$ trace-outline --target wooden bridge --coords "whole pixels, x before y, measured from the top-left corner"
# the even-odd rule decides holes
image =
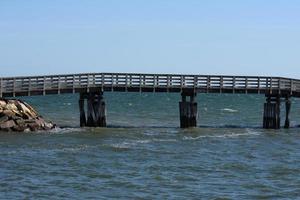
[[[130,92],[179,92],[182,96],[182,100],[179,105],[180,109],[180,121],[181,127],[185,127],[196,126],[197,118],[197,105],[195,98],[197,93],[253,93],[264,94],[267,100],[264,106],[264,118],[263,126],[266,128],[280,128],[280,103],[283,98],[286,103],[286,114],[285,127],[289,128],[290,97],[300,97],[300,80],[280,77],[248,76],[226,76],[204,75],[156,74],[116,73],[90,73],[88,74],[78,74],[60,75],[38,76],[14,77],[4,77],[0,78],[0,97],[10,97],[40,95],[68,93],[80,93],[80,98],[79,102],[81,115],[81,126],[106,126],[106,119],[105,104],[102,93],[107,91]],[[88,99],[87,104],[87,115],[85,114],[84,103],[84,99]],[[190,97],[189,102],[185,97]]]

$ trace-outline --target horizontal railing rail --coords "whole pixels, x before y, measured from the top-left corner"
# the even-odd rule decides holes
[[[87,74],[79,74],[57,75],[39,76],[17,77],[6,77],[0,78],[0,95],[8,93],[16,93],[27,92],[30,96],[30,92],[37,91],[66,90],[70,89],[70,90],[94,88],[113,87],[124,87],[128,88],[132,87],[143,88],[167,88],[169,89],[176,88],[185,89],[183,88],[206,89],[217,89],[246,90],[244,91],[252,90],[281,91],[300,92],[300,80],[277,77],[266,77],[262,76],[258,77],[252,76],[230,76],[226,75],[222,76],[210,75],[191,75],[169,74],[149,74],[127,73],[89,73]]]

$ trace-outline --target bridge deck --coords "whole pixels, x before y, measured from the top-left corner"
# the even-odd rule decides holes
[[[123,73],[91,73],[89,74],[79,74],[61,75],[39,76],[17,77],[6,77],[0,78],[0,97],[28,96],[35,95],[41,95],[67,93],[74,93],[94,91],[102,89],[105,91],[142,92],[180,92],[186,90],[192,90],[198,93],[250,93],[271,94],[290,95],[296,97],[300,97],[300,80],[278,77],[274,77],[234,76],[199,75],[184,75],[162,74],[145,74]]]

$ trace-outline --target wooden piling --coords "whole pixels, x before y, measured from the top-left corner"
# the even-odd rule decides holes
[[[106,127],[106,112],[105,103],[103,97],[103,92],[98,93],[94,92],[90,92],[87,96],[87,126],[92,127]]]
[[[263,128],[268,129],[279,129],[280,127],[280,97],[278,96],[276,97],[267,97],[267,101],[264,105],[264,111],[263,124]]]
[[[195,98],[196,94],[195,93],[189,94],[183,92],[181,95],[182,96],[182,100],[183,101],[179,102],[180,118],[180,126],[181,128],[196,127],[197,125],[197,102],[195,102]],[[190,96],[190,101],[188,102],[186,101],[186,97],[189,96]]]
[[[84,94],[81,93],[80,96],[79,102],[80,118],[80,127],[82,127],[86,126],[86,118],[84,106]]]
[[[96,125],[96,120],[94,108],[94,102],[95,96],[94,98],[94,93],[89,93],[87,99],[87,126],[91,127],[95,127]]]
[[[290,126],[290,121],[289,117],[291,106],[291,102],[289,97],[286,97],[285,101],[286,115],[284,128],[289,128]]]
[[[97,107],[93,108],[95,109],[96,117],[97,122],[96,123],[98,127],[106,127],[106,111],[105,102],[103,97],[103,93],[102,92],[98,95],[97,102],[95,105]]]

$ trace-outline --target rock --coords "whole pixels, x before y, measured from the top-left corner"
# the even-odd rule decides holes
[[[4,115],[5,116],[0,117],[0,123],[1,123],[5,122],[9,120],[8,116]]]
[[[14,131],[22,132],[26,130],[25,129],[28,127],[24,125],[26,124],[23,125],[17,125],[13,127],[12,128],[13,132]]]
[[[24,112],[30,116],[30,117],[34,118],[38,116],[38,113],[32,108],[34,107],[32,107],[28,104],[25,102],[20,101],[25,107],[24,111],[26,111]],[[23,106],[22,107],[23,109]]]
[[[14,121],[12,120],[8,120],[10,121],[6,121],[0,124],[0,128],[3,129],[9,129],[15,126],[16,125]]]
[[[24,120],[22,119],[16,119],[14,120],[17,125],[20,126],[25,126],[26,124]]]
[[[18,109],[13,101],[10,100],[5,107],[6,110],[10,110],[14,112],[18,112]]]
[[[9,110],[5,110],[1,113],[6,116],[11,117],[15,115],[13,111]]]
[[[24,120],[25,123],[28,124],[35,123],[35,119],[28,119]]]
[[[49,130],[55,128],[55,124],[45,121],[35,110],[35,109],[25,102],[24,102],[20,100],[14,100],[16,99],[10,100],[0,99],[0,131],[15,131],[24,132],[42,130]]]
[[[44,125],[45,121],[42,119],[38,117],[39,118],[35,119],[35,123],[42,127],[44,127]]]
[[[32,123],[28,124],[28,125],[31,131],[35,131],[39,130],[40,126],[39,124],[35,123]]]
[[[0,107],[4,108],[6,105],[6,101],[4,100],[0,100]]]

